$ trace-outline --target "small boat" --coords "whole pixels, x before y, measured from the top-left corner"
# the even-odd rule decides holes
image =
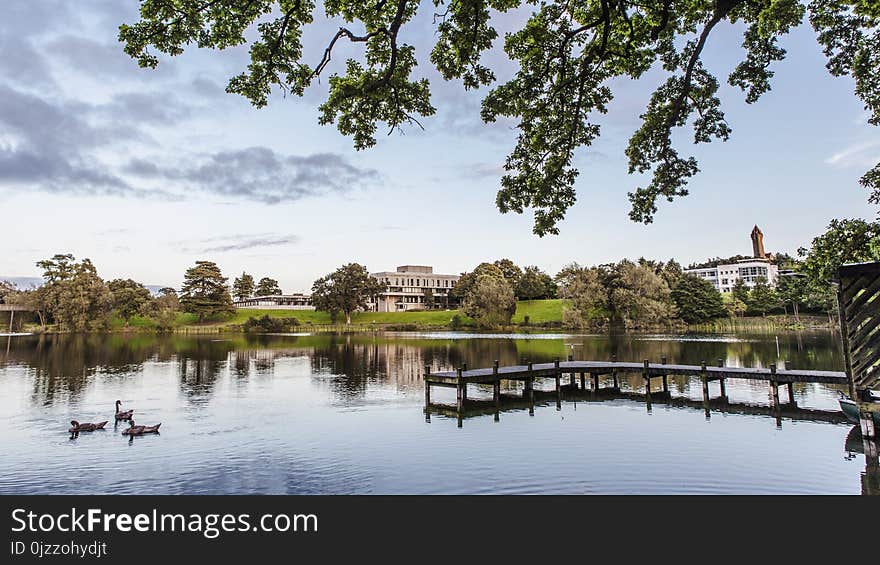
[[[858,404],[840,391],[839,403],[842,411],[848,420],[855,424],[859,424],[859,411]],[[863,402],[880,403],[880,391],[870,390],[865,390]],[[872,412],[875,427],[880,427],[880,412]]]
[[[131,420],[133,414],[133,410],[123,411],[120,410],[120,405],[123,403],[118,399],[115,404],[115,419],[118,421]]]
[[[142,435],[150,433],[159,433],[159,428],[161,425],[161,423],[151,426],[135,425],[135,422],[132,418],[130,421],[130,426],[126,430],[122,431],[122,435],[130,435],[128,436]]]
[[[81,423],[75,420],[71,420],[71,427],[68,431],[73,434],[81,432],[89,432],[97,430],[104,429],[104,426],[109,422],[105,421],[97,423]]]

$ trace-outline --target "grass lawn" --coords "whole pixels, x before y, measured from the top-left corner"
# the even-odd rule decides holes
[[[524,324],[525,316],[529,316],[529,324],[539,324],[562,321],[562,312],[565,301],[561,299],[550,299],[544,300],[518,301],[517,309],[512,321],[515,324]]]
[[[448,327],[453,317],[459,314],[463,326],[474,326],[474,321],[459,310],[434,310],[430,311],[396,312],[357,312],[352,315],[352,324],[365,325],[387,325],[392,324],[399,325],[412,324],[421,326]],[[231,318],[220,320],[210,320],[198,325],[194,315],[182,313],[178,315],[177,326],[222,326],[241,325],[251,317],[257,318],[267,315],[273,318],[296,318],[301,325],[328,325],[332,323],[328,313],[306,310],[244,309],[237,309]],[[530,324],[540,324],[562,321],[563,300],[518,301],[516,313],[511,321],[515,324],[522,324],[528,315]],[[141,320],[136,318],[131,321],[132,326],[149,326],[149,320]],[[345,323],[344,317],[340,316],[335,323],[340,325]]]

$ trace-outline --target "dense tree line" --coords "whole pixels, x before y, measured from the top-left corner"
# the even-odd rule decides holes
[[[589,267],[572,262],[552,277],[536,266],[520,267],[508,258],[482,263],[463,275],[450,293],[449,307],[458,307],[483,328],[510,325],[519,300],[565,299],[562,324],[575,328],[607,328],[615,326],[631,329],[684,324],[699,324],[726,317],[790,314],[799,322],[802,312],[826,314],[832,319],[836,309],[835,275],[842,264],[880,260],[880,223],[857,219],[834,220],[809,246],[799,249],[797,258],[782,253],[774,257],[780,267],[792,271],[778,278],[775,288],[760,277],[750,289],[741,279],[725,297],[707,280],[685,273],[676,261],[629,260]],[[276,280],[264,276],[257,284],[247,272],[236,278],[231,288],[215,262],[199,261],[185,272],[182,289],[163,288],[154,296],[145,286],[131,279],[102,280],[90,259],[77,260],[72,254],[58,254],[36,263],[43,271],[43,285],[25,291],[0,280],[0,303],[27,305],[43,328],[53,327],[65,331],[89,331],[109,328],[114,315],[127,326],[137,317],[147,318],[158,331],[174,328],[181,312],[191,314],[200,322],[225,318],[234,312],[231,299],[282,294]],[[329,312],[334,321],[342,315],[349,324],[353,313],[364,308],[386,288],[362,264],[350,263],[315,281],[311,293],[316,309]],[[425,296],[425,308],[434,307],[434,296]],[[250,325],[256,328],[267,322],[259,319]]]

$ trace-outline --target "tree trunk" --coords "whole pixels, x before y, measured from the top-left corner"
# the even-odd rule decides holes
[[[346,311],[345,313],[346,317],[346,324],[349,325],[351,324],[351,313],[350,311]]]
[[[799,307],[797,302],[795,301],[793,304],[793,309],[796,320],[797,323],[800,324],[799,311]]]

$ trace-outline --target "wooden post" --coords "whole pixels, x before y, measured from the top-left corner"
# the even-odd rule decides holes
[[[585,392],[586,392],[586,382],[585,373],[581,371],[580,376],[580,380],[581,390]]]
[[[429,379],[430,371],[430,365],[426,365],[425,368],[424,378],[425,380],[425,403],[427,408],[431,402],[431,387]]]
[[[457,371],[458,380],[456,389],[457,391],[457,409],[460,413],[463,410],[466,399],[466,385],[462,379],[463,368],[459,368]]]
[[[651,407],[651,379],[649,371],[649,360],[644,360],[643,379],[644,379],[645,387],[646,401],[649,411]]]
[[[461,368],[462,371],[467,371],[467,363],[465,362],[463,362]]]
[[[619,389],[619,384],[617,372],[618,371],[614,370],[612,371],[613,385],[614,389]],[[612,354],[612,363],[617,363],[617,358],[616,354]]]
[[[793,386],[794,382],[792,382],[787,383],[787,384],[789,400],[790,404],[794,405],[795,403],[794,390]]]
[[[701,379],[703,399],[704,407],[708,409],[709,401],[708,375],[707,368],[705,361],[704,360],[701,364]]]
[[[499,370],[499,361],[495,359],[493,366],[493,374],[495,379],[493,382],[493,395],[495,403],[496,409],[500,408],[501,399],[500,396],[500,380],[497,375]],[[496,413],[496,422],[497,420],[497,411]]]
[[[600,378],[599,374],[595,373],[591,374],[592,384],[591,384],[593,392],[598,392],[600,387]]]
[[[775,413],[776,411],[777,426],[781,426],[781,415],[779,409],[780,405],[779,400],[778,382],[776,377],[777,369],[776,364],[771,364],[770,367],[771,374],[770,381],[770,387],[771,399]]]
[[[669,392],[667,375],[665,372],[662,377],[662,382],[663,390],[664,394]],[[666,356],[661,358],[661,362],[662,366],[667,364],[667,360]]]
[[[13,327],[14,313],[14,309],[13,309],[11,310],[10,311],[10,315],[9,332],[7,333],[13,333]]]
[[[727,397],[726,392],[725,380],[722,376],[720,379],[719,377],[720,392],[722,399],[726,400]],[[718,367],[723,369],[724,365],[724,359],[718,358]]]
[[[561,404],[561,373],[557,372],[555,374],[555,387],[557,399],[557,408],[560,409],[561,407],[560,402]],[[557,367],[558,365],[558,359],[557,361]]]
[[[529,376],[527,376],[525,383],[525,393],[529,400],[532,405],[530,408],[530,414],[533,414],[534,392],[533,384],[534,382],[534,378],[531,374],[533,370],[533,366],[532,362],[528,362],[527,365]]]
[[[791,361],[789,360],[785,360],[784,363],[784,369],[787,371],[791,370]]]
[[[863,438],[867,438],[871,439],[877,437],[876,430],[871,411],[865,410],[860,406],[860,426]]]

